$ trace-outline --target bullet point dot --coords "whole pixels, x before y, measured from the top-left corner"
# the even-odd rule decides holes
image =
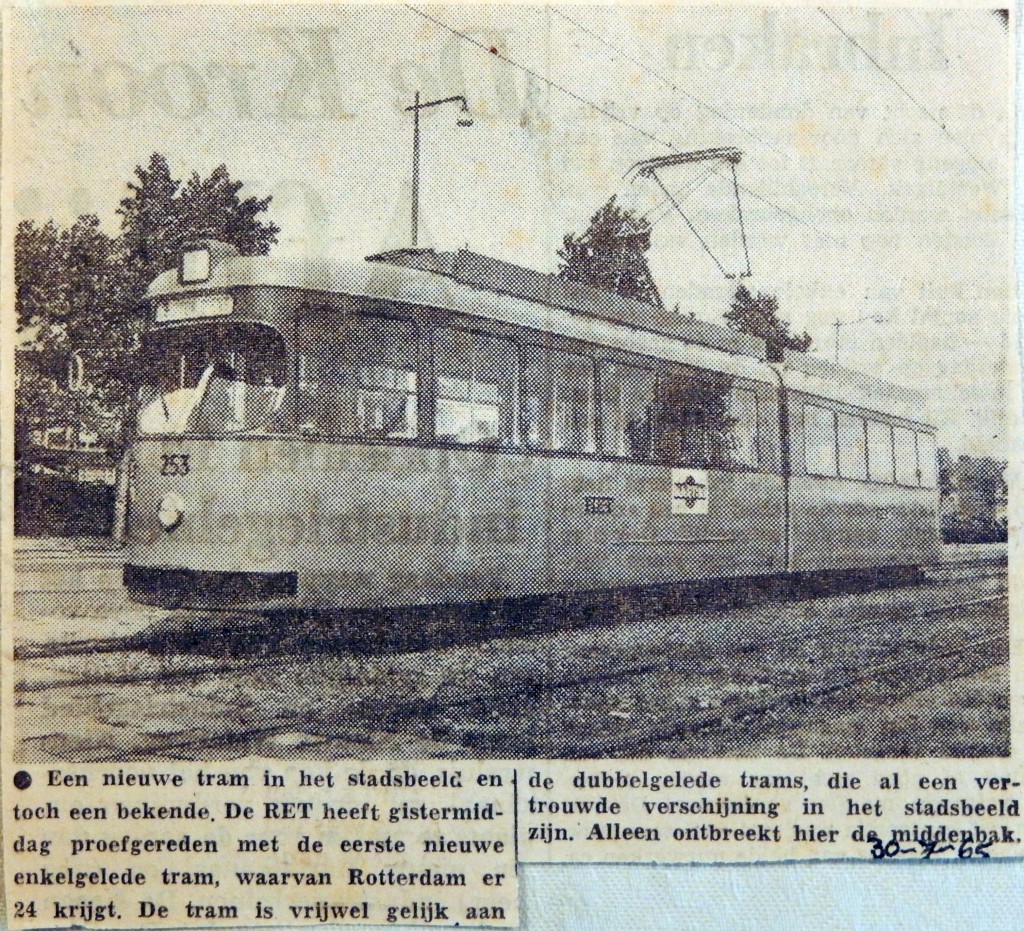
[[[24,790],[31,786],[32,782],[31,775],[26,771],[19,771],[14,774],[13,780],[15,787],[20,790]]]

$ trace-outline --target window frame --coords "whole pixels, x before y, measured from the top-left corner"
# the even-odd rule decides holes
[[[708,461],[687,466],[717,471],[783,475],[785,464],[783,428],[763,419],[766,412],[777,412],[774,399],[778,390],[773,382],[724,373],[718,370],[574,336],[477,316],[467,310],[454,311],[405,301],[318,294],[297,304],[292,319],[295,333],[322,314],[330,329],[332,317],[365,316],[412,323],[415,328],[417,375],[417,437],[408,439],[368,436],[301,435],[294,429],[296,437],[324,441],[414,445],[426,448],[478,448],[497,452],[516,450],[540,457],[563,457],[598,462],[639,462],[662,465],[679,465],[681,461],[660,453],[656,441],[662,416],[660,386],[675,373],[683,373],[714,392],[724,385],[727,393],[737,389],[752,392],[757,419],[754,440],[757,463],[753,467],[715,458],[714,443],[710,441]],[[439,329],[463,331],[510,345],[516,353],[510,434],[514,430],[514,443],[486,444],[459,443],[440,439],[436,431],[438,403],[441,399],[435,362],[433,333]],[[585,363],[589,384],[588,441],[585,450],[528,445],[523,406],[529,354],[570,356]],[[606,453],[602,444],[600,369],[607,364],[654,374],[654,403],[650,421],[650,441],[647,456],[643,459]],[[299,384],[299,338],[289,367],[293,384]],[[546,389],[553,381],[550,371],[545,371]]]
[[[615,358],[601,357],[597,359],[596,374],[596,398],[594,406],[596,414],[596,454],[602,458],[617,461],[650,462],[654,460],[654,438],[656,421],[659,378],[659,371],[653,367],[636,364],[632,361],[621,361]],[[610,452],[607,447],[607,434],[605,422],[605,400],[606,374],[615,369],[628,369],[649,376],[652,390],[648,409],[646,455],[638,456],[627,453]]]
[[[410,313],[391,312],[391,304],[379,309],[375,304],[356,302],[351,306],[333,307],[325,304],[305,305],[295,315],[295,343],[291,377],[295,392],[294,410],[296,433],[299,438],[345,442],[418,444],[426,439],[423,427],[425,380],[423,375],[422,328],[419,320]],[[339,340],[344,334],[343,321],[371,319],[411,326],[413,371],[415,378],[415,391],[405,391],[406,398],[412,397],[416,420],[414,434],[410,436],[380,436],[364,433],[302,432],[301,388],[304,365],[308,360],[303,350],[303,325],[316,317],[334,318],[330,341],[337,355],[342,353]],[[400,394],[397,390],[366,388],[358,375],[353,385],[356,412],[360,405],[360,392]]]
[[[839,478],[839,463],[837,413],[834,408],[824,406],[818,402],[805,400],[802,404],[802,412],[801,425],[803,444],[803,466],[805,475],[821,478]],[[808,441],[809,434],[808,425],[808,413],[812,410],[819,411],[828,415],[831,423],[831,438],[832,472],[812,471],[809,456],[810,445]],[[818,448],[825,450],[829,448],[829,443],[823,443]]]
[[[163,429],[154,431],[144,430],[138,420],[146,406],[139,394],[149,383],[141,379],[135,379],[124,422],[132,443],[140,439],[182,438],[225,439],[279,437],[289,437],[295,434],[294,397],[292,374],[292,347],[289,342],[289,329],[272,320],[237,311],[233,316],[176,320],[149,325],[141,334],[140,356],[142,365],[151,368],[156,361],[151,357],[169,351],[169,341],[189,342],[219,331],[222,337],[235,335],[235,331],[264,331],[280,348],[280,386],[286,392],[280,409],[281,425],[274,429],[256,432],[245,430],[236,431],[203,429],[193,426],[181,430]],[[186,357],[179,344],[175,381],[180,389],[185,387]],[[197,382],[205,369],[204,365],[195,370]],[[265,346],[258,356],[262,362],[266,359],[267,351]],[[197,413],[205,398],[200,398],[192,413]]]
[[[771,434],[761,416],[765,411],[763,395],[768,391],[778,391],[768,383],[726,374],[678,362],[665,360],[659,369],[652,439],[653,462],[680,467],[753,474],[782,474],[781,447],[776,447],[774,460],[766,451]],[[753,432],[751,448],[755,460],[753,464],[741,463],[730,453],[727,460],[712,435],[706,406],[699,405],[683,409],[684,417],[668,417],[670,389],[674,381],[681,378],[692,384],[695,395],[720,395],[724,401],[724,417],[734,412],[738,392],[749,393],[753,399]],[[776,418],[775,444],[779,443],[781,436]],[[686,430],[692,431],[690,436],[683,436]],[[776,405],[774,409],[777,419],[779,409]]]
[[[846,411],[835,411],[836,427],[837,476],[849,481],[869,482],[869,473],[867,431],[867,419],[863,415]],[[853,475],[845,474],[844,469],[843,454],[844,444],[840,424],[843,418],[848,418],[859,423],[862,446],[861,464],[862,468],[862,474]]]
[[[472,320],[463,321],[455,317],[429,323],[430,334],[426,349],[429,360],[430,427],[426,439],[443,448],[489,449],[502,450],[523,449],[521,414],[521,382],[525,343],[515,337],[472,326]],[[473,340],[484,339],[509,346],[515,356],[511,368],[511,395],[507,403],[509,409],[505,411],[499,395],[498,408],[498,435],[497,442],[463,440],[442,438],[437,431],[440,402],[460,400],[443,396],[439,389],[439,373],[437,343],[438,334],[445,330],[470,336],[471,341],[470,374],[466,404],[484,406],[484,402],[475,402],[473,398],[473,385],[478,383],[475,378],[477,351]]]
[[[895,471],[894,448],[892,433],[892,425],[886,421],[880,420],[875,417],[868,417],[866,421],[866,430],[868,441],[868,481],[874,484],[895,485]],[[873,460],[871,451],[873,444],[871,433],[872,426],[883,428],[887,437],[886,448],[888,453],[887,460],[887,470],[884,477],[876,477],[872,467]]]
[[[597,424],[597,368],[595,360],[589,353],[545,346],[530,342],[519,344],[519,360],[518,420],[521,447],[535,454],[561,454],[592,458],[598,455]],[[554,373],[564,369],[551,363],[570,358],[579,363],[586,380],[585,436],[582,449],[564,445],[556,446],[555,430],[557,423],[558,386],[566,383]],[[539,394],[540,408],[539,420],[542,431],[541,440],[535,444],[528,442],[528,423],[523,399],[534,391],[527,387],[530,379],[526,374],[529,366],[537,365],[541,372],[542,382]]]
[[[727,404],[730,409],[739,392],[750,395],[753,399],[753,430],[751,446],[753,457],[753,463],[741,463],[735,460],[729,463],[729,471],[759,472],[761,468],[761,442],[760,399],[756,390],[748,385],[734,383],[728,387],[729,397]]]
[[[893,455],[894,477],[893,484],[899,487],[912,488],[921,487],[921,474],[918,450],[917,431],[913,428],[897,424],[892,426],[893,444]],[[899,468],[900,463],[899,454],[899,448],[897,442],[897,434],[900,430],[904,435],[909,434],[909,450],[912,454],[912,461],[914,478],[913,482],[902,481]]]
[[[922,422],[843,402],[833,403],[819,395],[797,392],[790,409],[814,407],[832,411],[835,424],[837,477],[847,481],[904,488],[935,488],[938,482],[937,466],[930,485],[925,480],[925,471],[922,467],[922,437],[929,437],[932,444],[937,444],[935,430]],[[842,417],[854,418],[863,422],[866,477],[844,475],[839,423]],[[913,484],[898,479],[896,469],[896,430],[903,430],[913,437],[915,471]],[[803,474],[816,477],[828,477],[807,469],[808,432],[802,416],[794,413],[789,416],[789,431],[797,430],[803,449]],[[795,474],[799,465],[795,460],[790,463],[791,474]],[[800,452],[794,447],[792,455],[797,456]],[[884,472],[878,474],[880,465]]]
[[[935,489],[938,485],[938,478],[937,437],[935,433],[923,430],[915,430],[915,443],[917,450],[917,456],[919,483],[920,488]],[[927,437],[930,443],[932,460],[929,473],[929,482],[924,481],[926,476],[922,461],[921,437]]]

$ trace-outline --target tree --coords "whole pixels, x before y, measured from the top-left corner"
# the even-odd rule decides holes
[[[769,361],[782,361],[784,348],[806,351],[812,343],[810,335],[806,332],[799,336],[790,333],[790,324],[780,318],[778,300],[775,295],[759,292],[755,298],[744,284],[740,284],[737,288],[730,308],[724,315],[728,328],[765,339]]]
[[[117,450],[121,440],[123,420],[136,374],[136,359],[142,323],[139,304],[149,282],[159,273],[173,266],[182,247],[188,242],[209,237],[232,243],[244,254],[265,254],[276,240],[280,228],[261,219],[272,198],[239,198],[242,183],[232,179],[223,164],[205,178],[194,172],[185,184],[172,177],[166,158],[154,152],[145,168],[137,166],[128,197],[120,202],[121,233],[117,237],[104,233],[96,216],[81,216],[70,228],[62,229],[51,221],[41,225],[28,221],[19,224],[15,238],[16,311],[19,337],[16,430],[21,452],[33,431],[60,423],[83,424]],[[69,368],[84,373],[83,383],[69,391]]]
[[[961,455],[954,461],[946,448],[940,448],[937,455],[940,498],[940,521],[943,537],[946,542],[986,542],[1005,541],[1007,537],[1006,507],[1008,490],[1005,478],[1006,462],[988,457],[976,457]]]
[[[272,197],[239,199],[242,182],[231,180],[225,165],[220,165],[205,179],[194,172],[185,184],[172,177],[166,158],[154,152],[147,167],[136,166],[134,182],[129,182],[130,196],[123,199],[117,212],[120,216],[124,250],[139,293],[157,274],[174,265],[176,257],[189,242],[201,239],[214,239],[232,244],[244,255],[265,255],[276,241],[280,228],[272,223],[263,223],[259,217],[268,209]]]
[[[557,253],[561,261],[558,270],[558,276],[660,307],[664,306],[649,269],[646,256],[651,240],[651,225],[642,217],[638,217],[634,211],[620,208],[614,195],[591,218],[586,231],[580,235],[569,233],[564,236],[562,248]]]
[[[940,496],[940,503],[947,501],[954,492],[956,485],[956,468],[949,451],[948,447],[939,447],[936,454],[937,474],[937,480]]]
[[[18,225],[15,237],[16,310],[19,335],[15,441],[20,454],[32,432],[57,424],[84,425],[91,432],[106,435],[110,429],[106,408],[119,405],[128,388],[128,374],[121,360],[132,350],[132,340],[124,325],[122,309],[126,299],[123,256],[117,241],[102,231],[96,216],[81,216],[69,229],[60,229],[52,221],[39,226],[27,220]],[[80,373],[85,375],[88,382],[69,389]]]

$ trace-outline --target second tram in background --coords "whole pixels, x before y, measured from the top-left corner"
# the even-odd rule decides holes
[[[204,242],[190,249],[150,287],[136,435],[128,456],[126,585],[134,600],[169,606],[321,609],[459,602],[695,580],[917,565],[936,561],[939,549],[934,430],[922,421],[920,400],[890,385],[797,353],[770,365],[761,340],[466,251],[401,250],[348,266],[244,257],[222,243]]]

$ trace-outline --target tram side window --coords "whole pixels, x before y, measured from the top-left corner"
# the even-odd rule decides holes
[[[536,347],[526,347],[521,390],[521,429],[525,444],[531,447],[591,454],[595,451],[594,434],[594,393],[593,362],[589,359],[572,353],[542,350]]]
[[[749,388],[735,387],[729,393],[728,416],[728,440],[725,451],[729,460],[728,464],[741,468],[756,468],[758,464],[757,435],[757,397],[755,391]]]
[[[412,439],[417,436],[417,397],[418,391],[415,325],[410,321],[366,315],[348,316],[325,314],[312,317],[302,323],[298,364],[299,424],[302,433],[317,435]]]
[[[530,448],[551,449],[551,431],[549,378],[546,353],[539,347],[527,346],[523,348],[522,369],[520,384],[520,431],[525,445]]]
[[[608,455],[638,459],[649,459],[651,455],[652,425],[655,396],[655,373],[649,370],[621,364],[606,364],[601,367],[599,378],[602,452]]]
[[[808,404],[804,406],[804,433],[806,470],[808,474],[832,477],[837,476],[836,433],[836,423],[834,411]]]
[[[910,429],[898,426],[893,428],[895,459],[895,479],[897,484],[911,486],[919,486],[919,478],[915,432]]]
[[[753,415],[753,425],[756,433],[756,397],[751,410],[749,399],[732,400],[727,383],[707,373],[695,370],[678,368],[662,376],[658,382],[658,409],[655,436],[655,455],[658,460],[691,467],[722,467],[732,462],[741,444],[740,439],[734,439],[735,425],[746,416]]]
[[[459,329],[444,327],[434,330],[434,363],[437,389],[435,426],[437,439],[447,442],[486,445],[515,445],[517,441],[514,416],[515,404],[516,374],[518,363],[516,347],[510,341]]]
[[[891,427],[887,424],[872,420],[867,420],[867,427],[869,479],[874,482],[892,483],[894,479],[893,464],[893,448]]]
[[[586,453],[595,453],[594,364],[590,359],[570,353],[551,352],[549,366],[552,389],[552,449]]]
[[[868,474],[865,422],[863,418],[840,412],[837,416],[839,468],[840,477],[858,480],[867,480]]]
[[[918,432],[917,437],[918,461],[921,478],[921,486],[928,488],[934,488],[937,480],[937,461],[935,437],[933,434]]]

